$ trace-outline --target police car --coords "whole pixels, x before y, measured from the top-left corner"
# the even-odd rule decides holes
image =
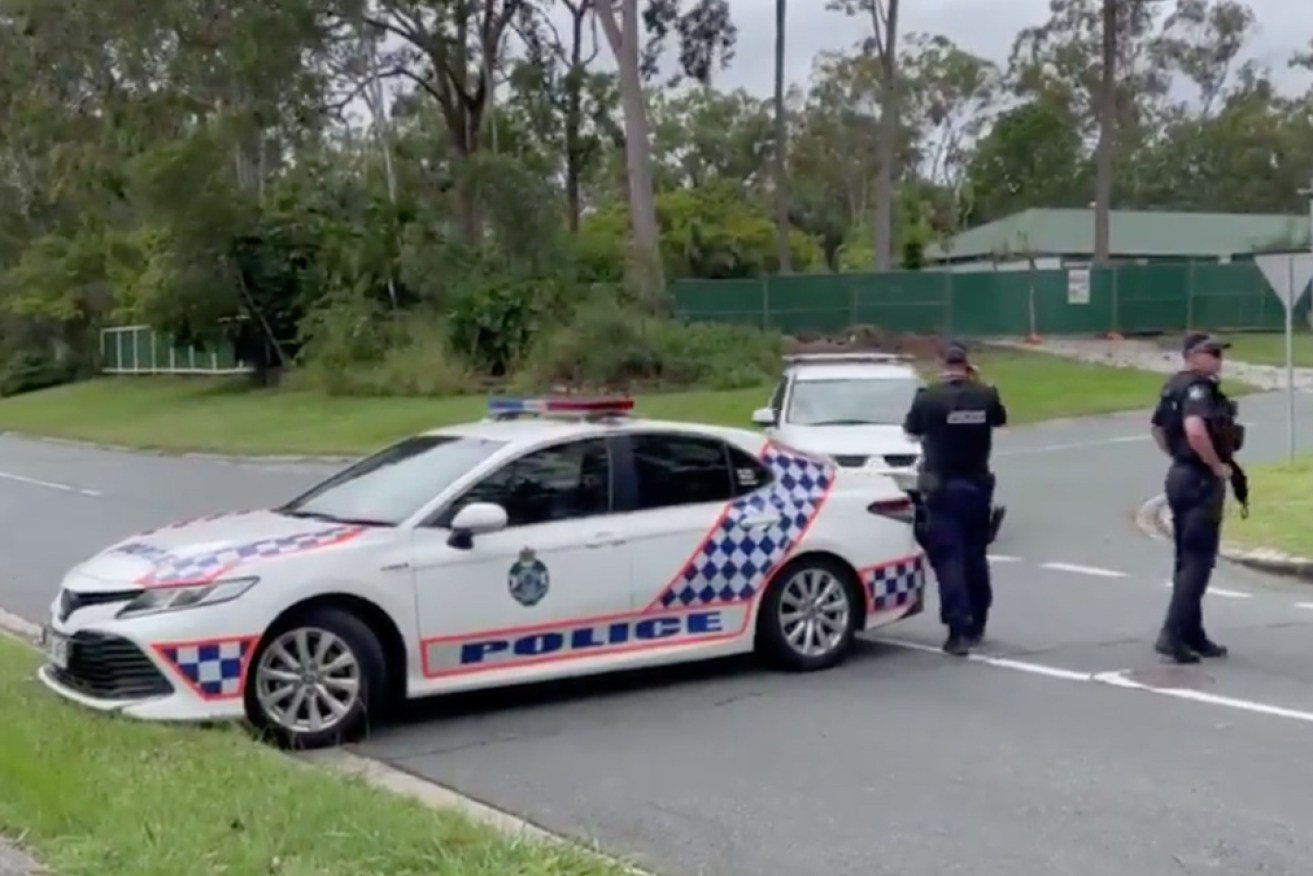
[[[839,467],[890,475],[906,486],[914,482],[922,447],[903,432],[904,418],[918,389],[926,384],[908,358],[884,353],[823,353],[785,356],[786,367],[767,406],[757,410],[751,419],[770,437],[814,454],[822,454]]]
[[[92,708],[150,720],[209,721],[244,718],[283,744],[314,748],[351,739],[399,699],[760,651],[788,670],[832,667],[848,654],[857,635],[922,611],[926,566],[911,532],[909,499],[889,479],[853,478],[830,463],[752,431],[632,417],[632,399],[555,399],[493,399],[486,419],[411,436],[358,462],[279,507],[193,519],[127,538],[69,570],[51,607],[40,679],[57,694]]]

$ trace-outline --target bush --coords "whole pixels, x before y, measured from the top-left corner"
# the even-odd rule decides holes
[[[652,317],[608,297],[581,306],[569,321],[543,329],[532,346],[515,381],[523,390],[538,390],[564,385],[588,389],[632,387],[636,384],[670,389],[697,386],[715,389],[732,389],[758,385],[777,376],[783,349],[783,337],[742,326],[711,323],[692,323]]]
[[[10,352],[0,366],[0,398],[52,387],[75,379],[76,375],[71,366],[58,360],[52,355],[36,350],[27,349]]]
[[[479,389],[479,382],[465,361],[453,349],[449,327],[442,319],[420,312],[389,313],[372,302],[358,301],[353,304],[326,307],[312,312],[303,331],[304,342],[300,367],[291,377],[292,384],[334,395],[379,396],[447,396],[463,394]]]

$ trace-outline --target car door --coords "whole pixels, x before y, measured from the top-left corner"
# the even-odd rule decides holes
[[[589,438],[548,445],[514,459],[473,486],[436,517],[432,525],[417,527],[412,551],[424,673],[429,678],[527,666],[586,654],[589,643],[569,636],[569,628],[583,621],[623,613],[631,609],[630,559],[611,512],[614,480],[611,449],[606,438]],[[507,510],[508,526],[502,531],[475,535],[468,549],[449,545],[449,522],[460,508],[472,502],[494,502]]]
[[[751,506],[746,496],[770,484],[771,474],[759,460],[719,439],[689,433],[631,433],[627,438],[634,482],[633,508],[627,515],[625,530],[630,543],[636,603],[648,613],[704,612],[713,607],[712,618],[698,621],[702,632],[737,636],[746,626],[753,582],[761,583],[754,566],[762,554],[749,540],[764,538],[781,517],[777,509]]]

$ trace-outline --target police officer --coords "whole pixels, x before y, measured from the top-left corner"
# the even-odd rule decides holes
[[[1236,407],[1222,392],[1218,382],[1224,351],[1230,345],[1204,332],[1187,334],[1182,350],[1185,368],[1166,380],[1151,421],[1154,440],[1172,459],[1165,480],[1165,491],[1173,519],[1175,554],[1172,596],[1154,650],[1178,663],[1198,663],[1201,657],[1224,657],[1228,649],[1208,639],[1202,623],[1202,602],[1218,553],[1227,481],[1236,482],[1233,455],[1243,442],[1243,429],[1235,420]],[[1248,499],[1237,490],[1242,504]]]
[[[965,344],[950,340],[941,351],[943,371],[939,380],[916,394],[906,416],[903,430],[923,443],[923,462],[918,486],[925,511],[924,545],[939,583],[942,622],[949,628],[943,648],[946,652],[961,657],[983,637],[993,596],[986,552],[991,535],[991,516],[995,479],[989,467],[993,429],[1006,425],[1007,414],[997,389],[973,378]]]

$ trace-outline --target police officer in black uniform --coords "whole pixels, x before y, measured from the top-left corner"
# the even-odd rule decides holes
[[[983,637],[993,596],[986,550],[991,537],[991,517],[995,480],[989,466],[993,429],[1006,425],[1007,414],[997,389],[974,378],[964,343],[953,341],[946,344],[941,354],[943,369],[940,380],[917,393],[906,416],[903,430],[923,442],[923,462],[918,486],[925,511],[924,544],[939,583],[941,618],[950,631],[943,647],[946,652],[961,657]]]
[[[1201,657],[1224,657],[1228,649],[1208,639],[1202,623],[1202,602],[1218,553],[1227,481],[1231,482],[1245,512],[1248,492],[1233,455],[1243,443],[1243,427],[1236,422],[1236,407],[1219,388],[1219,373],[1227,343],[1206,333],[1188,333],[1183,346],[1184,369],[1165,381],[1152,421],[1152,433],[1159,447],[1173,459],[1166,475],[1165,492],[1172,515],[1175,556],[1172,596],[1154,650],[1178,663],[1198,663]]]

